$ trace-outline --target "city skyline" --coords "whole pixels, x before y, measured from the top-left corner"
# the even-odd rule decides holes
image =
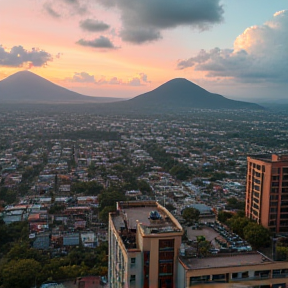
[[[261,1],[234,3],[226,0],[218,1],[213,0],[193,1],[184,0],[179,2],[165,1],[136,1],[122,0],[117,2],[113,1],[96,0],[92,3],[84,0],[39,1],[33,0],[15,1],[11,3],[0,0],[2,6],[0,26],[1,31],[0,52],[0,80],[18,71],[29,70],[57,84],[86,95],[130,98],[151,90],[173,78],[184,77],[210,91],[218,93],[232,99],[272,98],[277,99],[285,98],[287,74],[287,33],[288,13],[286,1]]]

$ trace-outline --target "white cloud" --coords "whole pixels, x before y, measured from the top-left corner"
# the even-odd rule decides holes
[[[89,73],[85,72],[79,72],[81,73],[75,72],[72,78],[65,79],[68,80],[70,82],[87,83],[95,83],[95,80],[94,75],[89,75]]]
[[[126,80],[121,79],[115,76],[114,76],[110,78],[103,75],[100,75],[102,76],[96,78],[94,75],[90,75],[89,73],[85,72],[75,72],[72,78],[68,78],[64,79],[65,82],[76,83],[92,83],[98,85],[114,85],[135,86],[143,86],[147,85],[151,83],[152,82],[148,80],[148,76],[144,73],[139,73],[130,78]]]
[[[223,49],[215,48],[209,51],[201,50],[197,56],[178,61],[178,69],[185,69],[192,66],[197,71],[207,71],[206,77],[232,77],[239,81],[248,82],[266,81],[277,82],[284,82],[288,80],[288,57],[287,53],[288,49],[288,10],[275,13],[273,18],[260,26],[253,26],[247,29],[234,40],[234,49]]]

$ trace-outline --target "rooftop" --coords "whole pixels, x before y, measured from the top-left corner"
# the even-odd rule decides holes
[[[129,201],[125,202],[117,202],[117,212],[112,214],[111,215],[113,223],[115,228],[118,232],[124,243],[127,249],[136,248],[136,242],[135,240],[137,227],[138,222],[141,228],[141,232],[144,236],[149,235],[156,235],[162,233],[182,233],[182,227],[174,217],[163,207],[154,201]]]
[[[203,258],[187,258],[183,256],[179,257],[182,263],[189,269],[195,269],[216,268],[240,266],[251,265],[255,265],[268,263],[272,263],[272,261],[263,255],[257,252],[246,252],[248,253],[234,254],[219,254],[214,256]]]
[[[115,227],[126,227],[125,224],[126,223],[128,229],[136,229],[138,221],[141,225],[143,230],[144,228],[145,234],[169,232],[178,232],[182,231],[182,228],[175,218],[171,214],[163,207],[154,201],[132,201],[128,202],[119,202],[118,207],[119,215],[113,218],[113,220]],[[153,217],[153,213],[156,213],[160,217],[156,219]],[[171,215],[173,219],[170,217]]]
[[[253,159],[260,160],[266,162],[272,163],[273,162],[288,162],[288,155],[284,155],[270,154],[260,154],[258,155],[248,155]]]

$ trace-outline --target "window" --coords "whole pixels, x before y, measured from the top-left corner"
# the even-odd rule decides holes
[[[212,280],[217,281],[221,281],[221,282],[226,280],[226,275],[224,274],[215,274],[217,275],[212,275]]]
[[[232,273],[232,279],[238,278],[238,273]]]
[[[159,261],[162,262],[167,262],[168,260],[173,261],[174,256],[174,252],[170,251],[172,252],[163,251],[165,252],[161,251],[159,253]]]
[[[170,239],[172,240],[159,240],[159,250],[166,251],[164,250],[168,251],[166,250],[170,251],[168,250],[174,250],[174,239]]]
[[[255,277],[264,278],[268,278],[270,273],[270,270],[263,270],[261,271],[255,271]]]
[[[136,275],[130,275],[130,282],[135,282],[136,280]]]
[[[288,174],[288,167],[283,167],[283,174]]]
[[[271,220],[270,222],[269,220],[269,226],[275,226],[276,225],[276,221],[275,220]]]
[[[253,208],[258,209],[259,209],[259,206],[255,203],[253,203]]]
[[[252,210],[253,215],[257,217],[258,217],[259,214],[258,211],[254,210]]]
[[[244,271],[246,272],[242,272],[242,278],[248,278],[249,276],[249,275],[248,271]]]
[[[260,194],[258,192],[254,192],[254,195],[259,198]]]
[[[279,176],[272,176],[272,181],[278,181],[279,180]]]
[[[160,264],[159,267],[159,275],[163,276],[167,275],[171,275],[173,272],[173,263],[162,263],[164,264]]]
[[[284,187],[288,186],[288,182],[284,181],[286,182],[282,182],[282,187]]]
[[[256,172],[255,171],[255,176],[258,177],[262,176],[261,175],[260,173]]]
[[[131,263],[130,261],[131,265],[129,266],[134,267],[136,263],[136,258],[131,258]]]
[[[259,200],[257,198],[253,198],[253,202],[257,203],[258,204],[259,204]]]
[[[202,276],[194,277],[190,277],[190,285],[197,283],[204,283],[209,281],[210,279],[210,275],[204,275]]]
[[[278,200],[278,195],[270,195],[270,200]],[[258,201],[257,203],[259,203]]]

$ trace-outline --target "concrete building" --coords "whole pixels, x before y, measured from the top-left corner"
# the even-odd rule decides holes
[[[109,256],[108,279],[109,287],[117,288],[119,287],[152,288],[156,287],[160,288],[164,287],[168,288],[177,287],[177,277],[178,257],[183,231],[182,227],[169,211],[154,201],[133,201],[129,202],[117,202],[117,212],[109,214],[109,234],[108,238],[109,244]]]
[[[288,155],[279,156],[279,155],[274,154],[272,155],[263,155],[247,157],[247,173],[246,196],[246,205],[245,209],[247,217],[256,221],[273,232],[278,233],[288,233]]]
[[[178,275],[177,274],[178,281],[177,288],[199,287],[224,288],[248,287],[287,288],[288,262],[275,262],[269,259],[260,253],[256,252],[245,252],[247,253],[230,254],[219,254],[208,257],[202,258],[179,256]]]

